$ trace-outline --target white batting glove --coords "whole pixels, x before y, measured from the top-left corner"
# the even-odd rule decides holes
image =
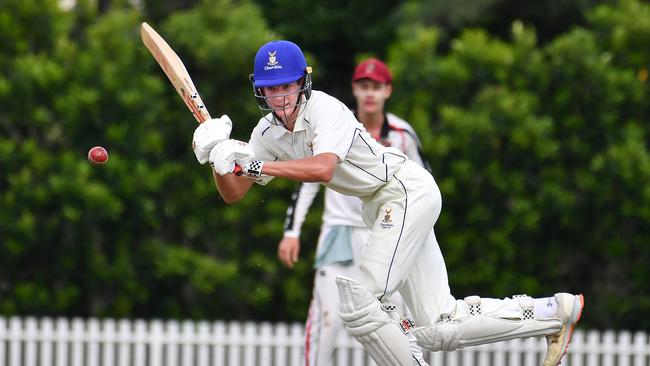
[[[210,152],[218,143],[229,139],[232,128],[232,122],[227,115],[224,115],[219,118],[210,119],[200,124],[194,131],[192,146],[197,159],[200,164],[204,164],[209,160]]]
[[[209,155],[209,160],[215,172],[222,176],[233,172],[236,164],[242,166],[253,160],[254,156],[251,146],[248,143],[236,140],[230,139],[218,143],[211,151]]]

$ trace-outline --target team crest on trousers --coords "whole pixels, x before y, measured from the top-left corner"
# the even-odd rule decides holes
[[[384,216],[381,222],[380,223],[380,227],[384,229],[389,229],[393,227],[392,219],[391,217],[392,209],[384,209]]]

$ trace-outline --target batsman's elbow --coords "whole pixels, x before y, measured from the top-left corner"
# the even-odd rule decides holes
[[[308,182],[326,183],[332,180],[334,175],[334,167],[320,164],[314,164],[310,169],[309,173],[302,177],[301,181]]]
[[[237,190],[237,191],[230,190],[228,191],[221,189],[218,188],[219,194],[224,202],[228,204],[232,204],[236,203],[240,201],[246,196],[247,190],[245,191],[241,191]]]
[[[220,196],[225,203],[228,204],[233,204],[239,202],[244,197],[235,197],[227,195],[221,194],[220,195]]]
[[[331,181],[333,179],[334,173],[334,167],[328,167],[322,172],[321,173],[321,181],[326,183]]]
[[[317,158],[318,163],[313,166],[315,176],[317,181],[326,183],[332,181],[334,174],[338,161],[337,156],[331,153],[325,153],[327,154],[318,155]]]
[[[223,201],[228,204],[233,204],[243,199],[253,184],[252,180],[232,174],[227,174],[223,176],[215,173],[213,175],[218,192]]]

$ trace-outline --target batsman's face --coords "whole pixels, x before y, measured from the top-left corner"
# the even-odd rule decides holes
[[[279,116],[283,119],[285,123],[294,120],[297,116],[299,109],[298,104],[301,88],[299,82],[293,82],[291,83],[267,87],[262,88],[262,91],[270,108]]]
[[[357,103],[357,108],[359,112],[368,114],[383,113],[386,100],[391,96],[392,90],[392,85],[380,83],[370,79],[362,79],[352,83],[353,94]]]

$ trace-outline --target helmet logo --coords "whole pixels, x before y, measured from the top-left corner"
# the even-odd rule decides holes
[[[280,64],[279,66],[276,56],[277,50],[272,52],[269,51],[268,54],[269,56],[267,64],[264,68],[264,70],[278,69],[282,69],[283,68]]]
[[[275,56],[277,52],[277,50],[273,52],[268,52],[269,56],[268,66],[269,65],[273,65],[277,64],[277,60]]]

